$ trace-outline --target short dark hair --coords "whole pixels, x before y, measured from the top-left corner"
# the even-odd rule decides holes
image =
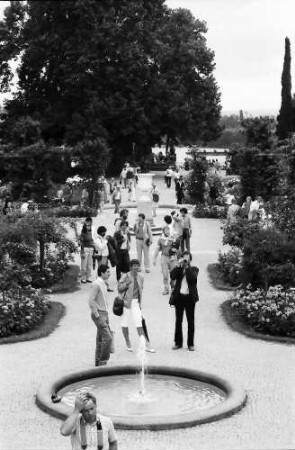
[[[169,226],[172,222],[172,218],[171,215],[165,215],[164,218],[164,222],[168,224]]]
[[[185,250],[182,254],[181,256],[182,258],[186,255],[189,255],[190,261],[192,261],[192,255],[189,251]]]
[[[182,212],[186,214],[188,213],[188,212],[187,208],[184,207],[180,209],[181,214]]]
[[[101,235],[102,233],[106,233],[107,230],[106,227],[102,226],[99,226],[97,230],[97,234]]]
[[[140,263],[138,259],[131,259],[129,265],[130,269],[133,265],[139,265],[140,267]]]
[[[142,217],[140,218],[145,219],[145,214],[141,213],[137,215],[139,216],[137,217]]]
[[[129,225],[128,221],[122,220],[121,224],[120,222],[120,227],[122,227],[124,225],[130,226]]]
[[[103,274],[101,273],[105,273],[109,268],[110,267],[106,264],[102,264],[98,267],[97,271],[97,275],[100,276]]]
[[[90,217],[86,217],[85,222],[91,222],[92,224],[93,220],[91,217]]]
[[[126,215],[126,212],[128,216],[129,212],[127,209],[123,209],[121,210],[119,215],[121,216],[119,217],[124,217],[122,216]]]

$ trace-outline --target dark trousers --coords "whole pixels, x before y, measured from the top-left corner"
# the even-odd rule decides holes
[[[175,309],[175,316],[176,320],[175,325],[175,335],[174,339],[177,346],[183,346],[183,334],[182,329],[183,315],[185,310],[188,326],[187,346],[194,346],[194,333],[195,329],[194,322],[195,302],[188,296],[180,294],[176,302]]]
[[[112,342],[112,335],[109,324],[108,316],[108,312],[100,312],[98,318],[94,317],[94,315],[90,315],[97,328],[96,342],[95,359],[95,365],[97,365],[102,361],[108,361],[110,357],[111,346]]]
[[[166,183],[168,188],[172,187],[171,186],[171,177],[166,177]]]
[[[186,250],[190,252],[190,233],[188,229],[184,229],[183,232],[183,234],[181,238],[181,250],[183,253],[185,249]]]
[[[123,250],[119,249],[116,254],[117,258],[116,273],[117,280],[118,282],[121,277],[121,273],[126,273],[130,270],[129,266],[130,260],[129,252],[127,249]]]

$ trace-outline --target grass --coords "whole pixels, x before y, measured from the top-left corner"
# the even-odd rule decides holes
[[[65,307],[62,303],[58,302],[49,302],[50,308],[48,312],[44,317],[42,321],[33,329],[24,333],[17,335],[13,335],[5,337],[0,338],[0,344],[9,344],[33,340],[45,337],[52,333],[58,326],[60,321],[65,314]]]
[[[218,290],[232,291],[236,289],[237,287],[232,286],[224,282],[222,279],[221,273],[218,270],[218,264],[216,263],[212,263],[207,266],[207,270],[209,274],[210,281],[214,288]]]

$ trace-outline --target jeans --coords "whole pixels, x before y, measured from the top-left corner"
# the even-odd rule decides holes
[[[140,267],[141,266],[142,260],[142,251],[144,255],[144,265],[146,269],[149,269],[150,267],[149,247],[148,245],[144,243],[144,240],[136,239],[136,247],[138,259],[140,263]]]
[[[185,228],[183,230],[183,234],[181,238],[181,251],[188,250],[186,251],[190,252],[190,230]]]
[[[176,345],[182,347],[183,343],[183,334],[182,329],[183,315],[185,310],[188,326],[187,346],[194,346],[194,333],[195,329],[194,322],[195,302],[191,299],[189,295],[184,295],[180,294],[176,301],[175,310],[175,316],[176,320],[175,325],[175,335],[174,339]]]
[[[93,248],[91,247],[85,247],[84,250],[84,254],[83,258],[81,253],[81,279],[83,280],[90,279],[92,271],[92,262]]]
[[[102,361],[108,361],[110,357],[110,353],[112,341],[112,335],[109,324],[108,313],[101,311],[98,318],[92,314],[91,317],[97,328],[96,340],[95,361],[95,365],[97,365]]]

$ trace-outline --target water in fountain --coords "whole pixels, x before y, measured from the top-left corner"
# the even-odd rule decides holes
[[[91,390],[97,397],[103,413],[114,417],[118,415],[133,417],[144,416],[142,417],[161,416],[168,414],[175,414],[179,415],[205,409],[210,408],[224,401],[226,395],[222,390],[214,386],[201,382],[176,376],[169,376],[153,374],[146,375],[147,360],[145,338],[141,336],[137,355],[140,362],[140,375],[129,374],[117,376],[116,375],[86,380],[72,384],[61,390],[59,394],[63,397],[62,401],[70,406],[74,405],[75,397],[81,390],[86,391]]]

